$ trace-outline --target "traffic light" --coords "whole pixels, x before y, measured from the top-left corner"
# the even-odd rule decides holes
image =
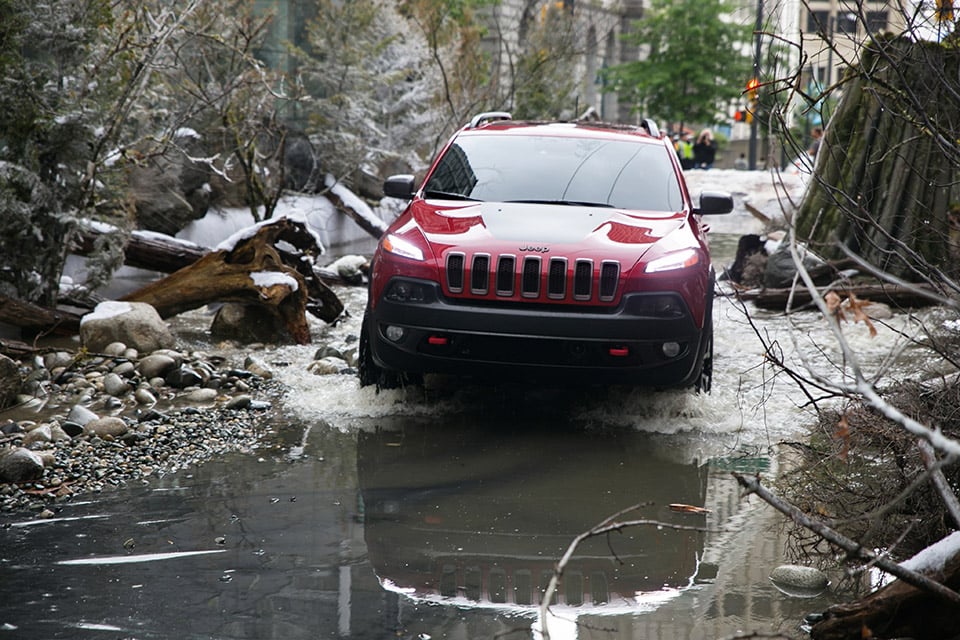
[[[752,101],[756,101],[758,97],[758,90],[760,85],[759,80],[755,77],[754,77],[747,81],[746,87],[746,91],[748,99]]]
[[[741,108],[734,113],[734,120],[737,122],[746,123],[750,124],[753,120],[753,113],[749,110],[745,108]]]

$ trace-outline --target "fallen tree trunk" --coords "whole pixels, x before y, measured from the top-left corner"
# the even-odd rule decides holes
[[[853,294],[857,299],[885,303],[897,308],[913,308],[933,305],[936,301],[930,296],[935,293],[932,288],[919,285],[906,286],[887,284],[864,284],[842,283],[821,288],[819,292],[822,295],[831,290],[843,297]],[[756,289],[739,291],[735,294],[742,300],[752,302],[756,306],[765,310],[784,311],[789,301],[793,309],[812,303],[812,295],[804,286],[795,288],[771,289]]]
[[[307,311],[326,322],[334,321],[343,311],[342,301],[316,277],[308,260],[303,260],[303,253],[320,252],[314,238],[302,224],[285,219],[279,219],[259,226],[251,236],[241,239],[231,248],[208,253],[195,262],[166,277],[123,297],[124,301],[149,302],[165,318],[214,302],[233,302],[262,306],[278,318],[296,342],[302,344],[310,343],[310,334],[305,315]],[[281,241],[301,251],[278,250],[275,245]]]
[[[0,322],[27,329],[37,333],[48,332],[54,332],[62,334],[74,334],[79,331],[80,315],[69,311],[52,309],[0,294]]]
[[[130,234],[124,249],[124,264],[134,267],[167,273],[171,273],[195,262],[208,253],[210,249],[194,243],[155,232],[135,231]],[[80,238],[80,243],[73,251],[79,255],[88,255],[93,252],[97,238],[103,232],[95,227],[87,227]]]

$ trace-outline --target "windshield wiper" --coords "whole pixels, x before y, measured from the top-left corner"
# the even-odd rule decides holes
[[[423,194],[425,198],[430,198],[454,200],[475,201],[479,201],[476,199],[463,194],[436,190],[431,190],[427,189]]]
[[[609,203],[584,201],[564,200],[537,199],[520,199],[516,200],[510,200],[505,202],[516,203],[547,204],[552,205],[577,206],[611,208],[615,207]]]

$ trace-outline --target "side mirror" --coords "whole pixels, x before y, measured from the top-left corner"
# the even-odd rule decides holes
[[[707,191],[701,193],[700,200],[700,206],[694,209],[694,213],[702,215],[708,215],[725,214],[733,211],[733,199],[730,194],[722,192],[713,192]]]
[[[408,200],[412,199],[415,189],[415,176],[408,174],[401,174],[388,177],[385,181],[383,187],[384,196]]]

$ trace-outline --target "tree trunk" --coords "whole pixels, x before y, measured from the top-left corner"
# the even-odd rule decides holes
[[[798,236],[808,240],[824,258],[840,258],[843,254],[840,244],[889,273],[911,281],[921,281],[931,265],[956,273],[957,248],[948,241],[951,192],[959,163],[954,142],[960,130],[960,80],[960,52],[945,45],[896,39],[881,39],[862,50],[861,66],[850,70],[837,111],[829,123],[816,162],[815,176],[795,218]]]

